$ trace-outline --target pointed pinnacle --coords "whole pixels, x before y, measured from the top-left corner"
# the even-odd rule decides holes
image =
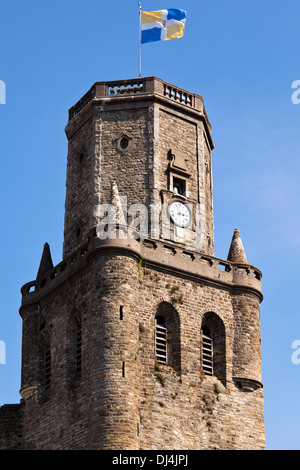
[[[247,258],[245,252],[240,235],[239,230],[236,228],[233,235],[228,255],[227,260],[229,261],[241,263],[246,264],[248,264]]]
[[[45,275],[49,270],[53,268],[53,265],[49,244],[45,242],[39,268],[36,279],[38,279]]]
[[[111,198],[110,203],[114,206],[116,218],[116,223],[122,225],[126,225],[125,217],[124,214],[119,193],[117,184],[114,181],[112,184],[111,194]]]

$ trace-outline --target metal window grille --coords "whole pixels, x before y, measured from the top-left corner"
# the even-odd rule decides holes
[[[45,391],[49,390],[51,381],[51,349],[49,345],[48,345],[44,347],[44,387]]]
[[[209,328],[203,328],[202,331],[202,368],[203,372],[207,375],[213,375],[213,342],[212,333],[207,329]]]
[[[167,322],[161,317],[157,317],[156,320],[155,343],[156,361],[162,364],[167,364]]]
[[[75,366],[76,372],[80,372],[81,371],[82,359],[82,332],[81,323],[82,322],[78,321],[76,323],[76,341],[75,360]]]

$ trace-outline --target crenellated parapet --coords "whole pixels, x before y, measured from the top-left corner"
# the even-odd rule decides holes
[[[150,268],[182,277],[186,277],[195,281],[231,290],[242,289],[255,294],[262,302],[261,282],[262,274],[260,270],[252,265],[229,261],[207,255],[197,251],[189,250],[184,247],[160,240],[144,239],[136,232],[129,237],[124,236],[127,232],[127,226],[120,226],[116,233],[116,237],[112,239],[108,238],[103,240],[98,238],[95,229],[91,233],[86,242],[57,265],[52,268],[43,277],[25,284],[21,289],[22,297],[22,306],[38,301],[40,297],[57,288],[67,279],[87,265],[91,256],[99,256],[107,252],[134,258],[138,264],[141,260]]]

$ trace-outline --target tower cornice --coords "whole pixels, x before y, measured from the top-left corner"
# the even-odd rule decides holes
[[[196,94],[175,86],[156,77],[144,77],[146,78],[101,82],[96,82],[90,89],[69,111],[69,121],[65,129],[67,136],[70,136],[86,118],[91,116],[94,106],[122,106],[123,103],[128,109],[128,102],[133,106],[147,102],[157,102],[173,109],[177,109],[184,112],[194,118],[203,122],[206,132],[211,150],[215,147],[211,134],[211,125],[206,112],[202,96]]]

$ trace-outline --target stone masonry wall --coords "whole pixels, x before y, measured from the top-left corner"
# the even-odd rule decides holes
[[[229,292],[146,269],[140,284],[140,348],[142,370],[141,374],[141,433],[140,444],[142,449],[263,449],[264,445],[263,392],[260,388],[252,392],[246,392],[237,388],[232,380],[233,368],[233,346],[235,339],[235,316]],[[154,319],[158,306],[163,302],[169,302],[178,311],[181,327],[181,371],[174,367],[162,365],[157,366],[154,362],[154,338],[155,326]],[[217,377],[204,375],[201,369],[201,323],[206,312],[215,312],[225,325],[226,350],[226,381],[221,381]],[[252,375],[261,375],[260,365],[254,359]],[[256,349],[258,340],[257,335],[253,335],[247,347]],[[248,315],[256,314],[256,304],[254,313],[250,302]],[[243,335],[243,327],[241,322],[238,334]],[[247,329],[247,316],[243,320]],[[243,363],[243,354],[240,358],[241,368]]]
[[[259,300],[255,297],[244,293],[240,294],[236,293],[232,295],[232,300],[233,308],[235,313],[234,318],[235,318],[234,323],[235,335],[233,347],[234,358],[233,365],[233,375],[237,377],[249,377],[261,382],[262,381],[261,372],[262,365],[261,362],[261,347],[260,324],[260,313]]]
[[[211,255],[214,255],[214,228],[213,205],[213,181],[212,158],[211,153],[204,132],[202,141],[204,149],[204,177],[205,183],[203,184],[205,193],[205,211],[208,216],[205,220],[205,228],[207,252]]]
[[[23,406],[20,404],[12,404],[10,405],[3,405],[0,409],[0,450],[18,450],[22,449],[23,441]]]
[[[190,122],[181,116],[174,113],[167,112],[161,108],[159,117],[160,131],[159,135],[160,149],[160,158],[161,162],[160,175],[160,187],[163,189],[168,189],[168,166],[170,162],[168,158],[168,153],[170,149],[174,152],[178,151],[184,155],[187,172],[190,176],[187,185],[188,193],[191,199],[197,202],[198,188],[198,174],[197,167],[198,163],[197,158],[197,141],[196,136],[197,130],[195,122]]]
[[[111,185],[113,182],[117,182],[120,195],[126,196],[128,200],[128,207],[133,204],[149,204],[149,166],[148,157],[150,144],[149,139],[149,126],[153,125],[149,122],[148,107],[138,109],[122,109],[97,111],[97,127],[99,135],[99,143],[98,152],[96,156],[98,168],[95,174],[96,184],[96,191],[99,203],[108,203],[110,199]],[[128,136],[129,143],[127,148],[123,150],[120,144],[120,138],[123,136]]]
[[[64,257],[68,255],[73,249],[80,245],[91,228],[91,211],[94,201],[94,188],[92,184],[94,171],[95,134],[94,127],[94,119],[91,115],[69,139],[66,187],[65,212],[64,243]]]
[[[43,336],[47,332],[51,339],[51,382],[50,393],[44,394],[42,383],[35,394],[25,400],[24,425],[24,446],[28,449],[264,449],[263,412],[263,389],[247,392],[236,387],[233,381],[233,347],[235,339],[235,316],[230,292],[220,288],[206,285],[154,270],[142,264],[137,258],[105,253],[92,255],[86,268],[40,302],[38,313],[38,335]],[[205,376],[201,370],[201,322],[208,312],[214,312],[224,324],[226,344],[226,374],[222,378]],[[173,364],[156,366],[154,345],[155,315],[163,302],[178,313],[180,328],[169,335],[180,335],[180,347],[176,342],[177,355]],[[70,373],[68,354],[68,328],[70,316],[75,309],[80,312],[82,320],[82,369],[80,377]],[[256,347],[258,338],[254,335],[251,340]],[[249,315],[254,304],[249,302]],[[243,327],[241,323],[239,333],[243,336]],[[33,343],[40,340],[32,337]]]
[[[155,182],[162,191],[169,190],[170,178],[170,163],[169,152],[171,148],[175,155],[178,152],[184,156],[186,172],[187,175],[174,172],[173,177],[186,180],[186,190],[187,202],[192,205],[195,211],[196,204],[199,204],[200,210],[200,221],[197,220],[194,211],[193,222],[193,226],[198,223],[197,229],[201,236],[202,240],[200,250],[208,254],[214,255],[213,218],[212,187],[212,178],[211,157],[202,123],[177,112],[160,107],[159,117],[155,118],[159,120],[159,133],[155,136],[159,141],[159,165],[156,166],[155,171],[158,176]],[[166,204],[170,202],[173,195],[170,191],[163,199],[163,203]],[[170,239],[174,241],[173,228],[171,224],[170,231]]]
[[[51,351],[51,380],[50,391],[44,392],[42,370],[37,374],[40,378],[38,390],[25,400],[24,425],[24,449],[109,449],[114,445],[120,448],[136,448],[137,431],[139,420],[137,412],[139,396],[138,318],[135,309],[138,302],[136,287],[138,276],[138,264],[129,258],[104,256],[91,259],[88,269],[76,276],[41,302],[37,311],[38,334],[27,340],[39,344],[45,336],[50,337]],[[82,369],[79,375],[72,371],[68,355],[70,350],[68,342],[72,339],[68,333],[70,317],[75,310],[80,313],[82,321]],[[23,362],[31,361],[32,357],[24,355]],[[26,306],[21,314],[26,318]],[[122,305],[122,318],[120,318],[120,309]]]

